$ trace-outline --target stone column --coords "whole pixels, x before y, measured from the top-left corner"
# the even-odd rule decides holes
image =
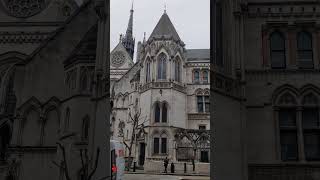
[[[110,121],[109,114],[111,113],[110,100],[109,101],[110,92],[109,75],[110,77],[109,68],[110,58],[109,54],[110,50],[110,39],[109,35],[110,23],[110,0],[94,0],[94,6],[95,10],[98,17],[98,24],[97,41],[95,69],[94,84],[93,89],[93,104],[94,108],[93,115],[93,120],[90,124],[90,132],[89,151],[93,158],[96,159],[99,152],[98,165],[96,171],[92,179],[106,179],[111,176],[110,145]]]

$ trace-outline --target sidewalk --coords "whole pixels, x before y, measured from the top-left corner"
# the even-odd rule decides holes
[[[191,172],[183,173],[185,172],[178,172],[180,171],[173,173],[169,173],[171,172],[165,173],[157,171],[151,172],[144,172],[144,170],[142,170],[136,169],[136,172],[130,171],[125,171],[125,174],[145,174],[160,175],[167,175],[182,176],[210,176],[207,174],[203,174]]]

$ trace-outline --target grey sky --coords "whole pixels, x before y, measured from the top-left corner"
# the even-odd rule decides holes
[[[148,38],[164,11],[164,5],[166,4],[167,13],[176,29],[181,39],[186,45],[187,49],[210,49],[210,0],[134,0],[133,32],[136,42],[143,40],[143,33],[146,32],[146,38]],[[129,18],[132,0],[111,0],[110,8],[111,10],[111,20],[110,24],[111,32],[110,37],[111,35],[111,50],[119,43],[119,34],[125,34]]]

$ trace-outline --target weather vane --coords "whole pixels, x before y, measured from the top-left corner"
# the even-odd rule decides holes
[[[166,2],[164,2],[164,13],[166,13]]]

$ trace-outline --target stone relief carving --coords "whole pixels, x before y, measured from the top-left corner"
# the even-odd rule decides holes
[[[26,18],[35,15],[39,13],[44,9],[46,8],[50,1],[51,0],[2,0],[2,3],[7,11],[9,15],[20,18]]]
[[[112,56],[112,66],[117,67],[119,67],[123,65],[125,61],[125,56],[123,52],[119,51],[115,52]]]

